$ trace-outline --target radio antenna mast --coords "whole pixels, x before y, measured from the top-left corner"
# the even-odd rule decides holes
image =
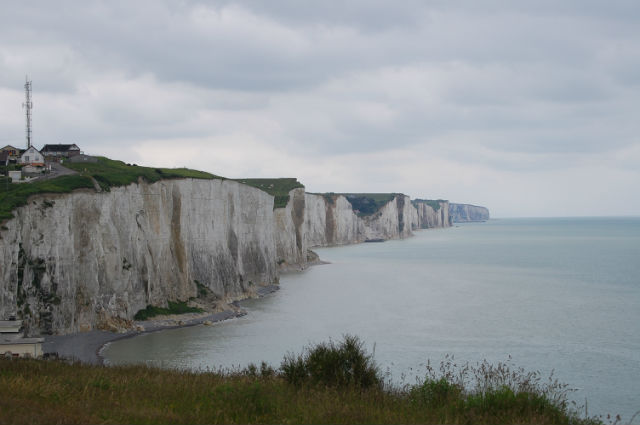
[[[26,81],[24,86],[25,90],[25,101],[23,104],[23,108],[25,108],[26,116],[26,133],[27,149],[31,148],[31,137],[32,131],[31,127],[32,113],[33,103],[31,99],[32,86],[32,82],[26,75]]]

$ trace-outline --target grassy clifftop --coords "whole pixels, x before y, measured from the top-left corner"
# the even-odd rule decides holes
[[[411,202],[415,205],[422,203],[428,205],[437,212],[440,208],[440,202],[448,202],[445,200],[440,199],[436,200],[416,199]]]
[[[139,177],[149,182],[155,182],[164,179],[189,178],[202,179],[220,179],[220,177],[206,172],[184,168],[168,169],[170,168],[156,168],[140,166],[124,163],[123,161],[113,160],[103,157],[99,157],[97,163],[64,163],[66,167],[76,171],[82,176],[93,177],[105,191],[111,187],[127,185],[138,181]]]
[[[299,188],[304,188],[304,185],[295,178],[244,178],[235,180],[239,182],[262,190],[273,196],[274,196],[274,209],[287,207],[286,206],[289,200],[289,192],[294,189]]]
[[[10,183],[4,178],[0,180],[0,221],[12,218],[12,211],[16,208],[25,205],[29,196],[44,193],[68,193],[77,189],[94,187],[94,179],[102,190],[109,191],[111,187],[124,186],[136,182],[141,178],[150,183],[165,179],[193,178],[198,179],[223,179],[225,178],[207,172],[184,168],[160,168],[140,166],[99,156],[96,163],[87,162],[77,163],[65,162],[64,166],[77,172],[79,174],[63,176],[47,180],[36,181],[29,183]],[[272,179],[249,178],[234,180],[239,182],[262,190],[274,196],[274,208],[284,208],[289,201],[289,190],[305,187],[295,178],[276,178]]]
[[[12,211],[21,206],[25,205],[29,196],[41,193],[67,193],[77,189],[94,187],[90,178],[86,176],[74,175],[68,175],[49,180],[26,183],[3,185],[0,186],[0,221],[12,218],[13,216]]]
[[[12,218],[12,211],[16,208],[25,205],[29,196],[42,193],[68,193],[77,189],[94,187],[92,177],[99,184],[102,189],[108,191],[111,187],[127,185],[136,182],[140,177],[149,182],[155,182],[162,179],[189,178],[208,179],[222,178],[212,174],[200,171],[183,168],[174,169],[145,167],[133,165],[99,156],[97,163],[64,163],[66,167],[78,172],[78,174],[62,176],[53,179],[36,181],[29,183],[13,183],[9,184],[4,180],[0,186],[0,221]]]
[[[395,198],[396,193],[338,193],[331,192],[327,193],[317,194],[324,196],[328,202],[333,203],[336,196],[344,196],[351,204],[354,211],[356,211],[357,215],[361,217],[372,215],[379,211],[382,207]]]

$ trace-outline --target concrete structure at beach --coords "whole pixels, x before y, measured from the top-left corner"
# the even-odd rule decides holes
[[[41,357],[43,353],[42,348],[42,344],[45,338],[25,338],[21,332],[22,322],[14,320],[0,321],[0,354],[9,357],[29,357],[36,358]]]

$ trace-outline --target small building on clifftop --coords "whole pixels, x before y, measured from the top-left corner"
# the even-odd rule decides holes
[[[36,166],[45,166],[45,161],[44,157],[41,152],[36,149],[35,147],[31,146],[21,155],[20,159],[20,163],[22,164]]]
[[[81,152],[79,147],[75,144],[45,144],[41,151],[47,160],[52,161],[58,161],[64,158],[69,158],[80,154]]]

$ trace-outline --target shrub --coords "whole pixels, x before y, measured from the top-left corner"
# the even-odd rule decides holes
[[[547,380],[543,380],[539,371],[528,372],[523,369],[512,366],[509,361],[490,364],[486,360],[474,365],[467,363],[460,365],[455,363],[453,356],[446,356],[437,371],[427,362],[427,374],[424,383],[411,388],[408,393],[413,402],[444,410],[454,408],[461,410],[468,416],[476,419],[485,417],[502,418],[497,422],[508,422],[510,418],[519,415],[533,417],[537,416],[551,418],[551,423],[563,423],[568,418],[577,419],[577,406],[569,404],[568,395],[572,390],[567,384],[561,383],[551,375]]]
[[[199,313],[204,311],[200,308],[188,306],[187,302],[180,301],[174,302],[168,301],[168,308],[160,307],[149,305],[144,309],[137,312],[134,317],[135,320],[143,321],[156,316],[161,315],[192,313]]]
[[[195,285],[196,283],[198,293],[198,297],[203,298],[204,298],[211,292],[208,287],[204,285],[197,280],[194,280]]]
[[[299,355],[288,354],[284,358],[280,368],[283,376],[289,382],[297,386],[307,384],[334,387],[357,387],[362,388],[381,387],[383,381],[379,370],[372,358],[363,348],[363,344],[356,336],[344,335],[342,343],[336,344],[332,341],[309,347]]]
[[[255,378],[275,378],[277,375],[277,371],[271,366],[267,362],[262,361],[259,368],[253,363],[251,363],[239,373],[242,375],[247,376]]]

